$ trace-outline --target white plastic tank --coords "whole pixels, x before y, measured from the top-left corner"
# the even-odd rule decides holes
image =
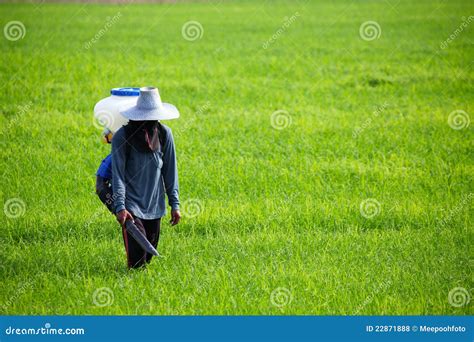
[[[126,125],[129,120],[119,113],[136,105],[139,93],[139,88],[122,87],[124,88],[113,88],[110,96],[99,101],[94,108],[94,117],[97,122],[105,128],[111,131],[113,134],[124,125]]]

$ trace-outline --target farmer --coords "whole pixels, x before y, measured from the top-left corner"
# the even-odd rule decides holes
[[[112,138],[112,182],[114,211],[118,221],[122,226],[122,230],[129,268],[138,268],[151,261],[152,255],[145,252],[142,248],[125,229],[125,220],[132,220],[156,249],[159,239],[161,218],[166,214],[165,193],[168,197],[168,202],[171,208],[171,224],[176,225],[180,220],[178,189],[178,176],[174,142],[171,129],[157,121],[180,117],[179,113],[175,106],[162,102],[157,88],[149,87],[143,87],[140,91],[136,106],[120,113],[129,119],[129,123],[118,130]]]

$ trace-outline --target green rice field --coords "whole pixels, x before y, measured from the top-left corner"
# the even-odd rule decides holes
[[[214,1],[163,3],[0,3],[0,73],[0,196],[3,209],[0,213],[0,314],[5,315],[408,315],[471,315],[473,311],[473,183],[474,169],[473,98],[474,22],[472,2],[467,0],[289,1]],[[164,123],[173,129],[178,161],[182,222],[173,228],[163,217],[159,250],[163,257],[154,259],[146,270],[128,271],[120,226],[95,195],[95,172],[111,147],[100,142],[101,129],[93,119],[93,106],[114,87],[157,85],[163,100],[178,106],[181,118]]]

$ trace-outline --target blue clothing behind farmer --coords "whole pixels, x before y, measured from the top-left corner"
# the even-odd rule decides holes
[[[115,213],[113,204],[114,198],[112,188],[112,155],[110,154],[104,159],[103,159],[96,173],[96,192],[100,199],[107,207],[111,213]]]
[[[104,180],[109,181],[112,179],[112,155],[110,154],[108,155],[107,155],[105,159],[103,159],[96,173],[96,176],[101,176]]]

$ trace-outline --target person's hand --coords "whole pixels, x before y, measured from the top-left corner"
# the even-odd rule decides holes
[[[171,211],[171,218],[170,222],[172,226],[173,226],[179,223],[181,216],[180,211],[177,209],[175,209]]]
[[[134,221],[133,216],[125,209],[123,210],[122,210],[117,213],[116,214],[117,221],[122,225],[124,224],[127,219]]]

